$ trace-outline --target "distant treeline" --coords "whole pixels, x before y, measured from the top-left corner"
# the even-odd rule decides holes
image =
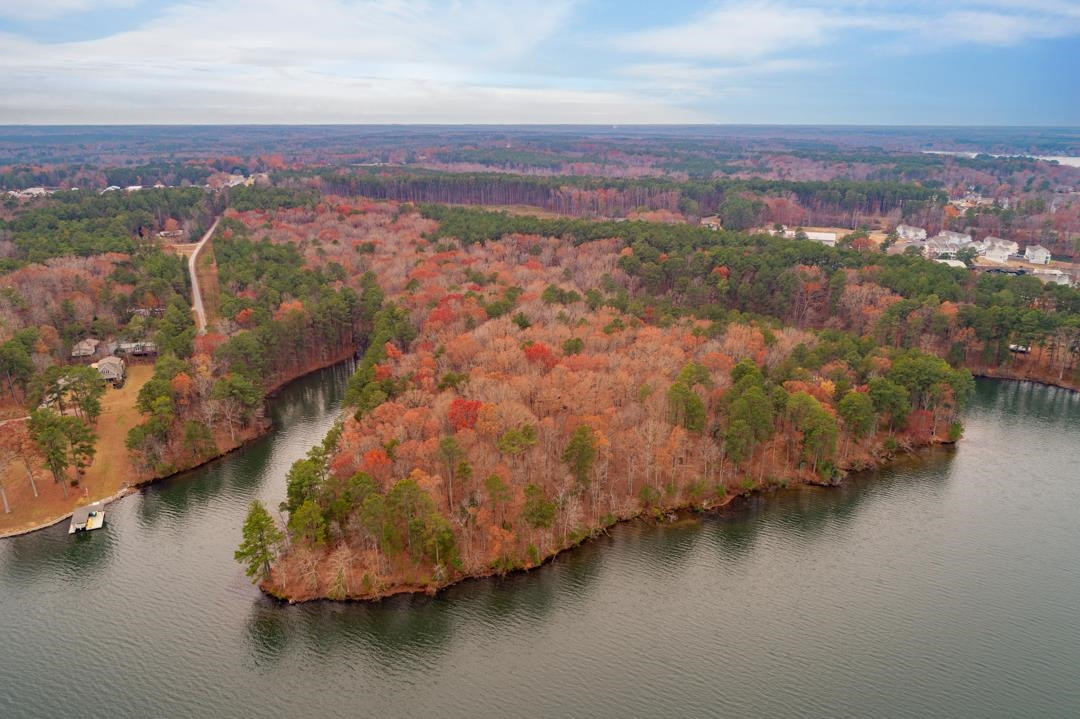
[[[16,262],[41,262],[48,258],[69,255],[88,256],[112,252],[132,253],[135,249],[137,240],[163,227],[169,218],[180,222],[193,221],[196,227],[205,226],[219,208],[214,207],[215,198],[200,188],[167,188],[128,193],[116,191],[103,194],[76,190],[56,193],[43,205],[23,212],[10,221],[0,223],[0,238],[12,241]]]
[[[589,217],[599,216],[622,217],[637,209],[666,210],[696,215],[706,215],[718,212],[726,200],[734,196],[789,197],[803,207],[821,214],[840,214],[881,215],[899,209],[905,212],[921,212],[929,205],[941,205],[948,198],[939,190],[903,183],[836,180],[830,181],[798,181],[751,179],[724,179],[681,182],[660,178],[629,179],[557,176],[540,177],[491,173],[448,174],[416,172],[351,173],[329,170],[317,174],[324,192],[419,203],[498,205],[531,205],[562,214]]]

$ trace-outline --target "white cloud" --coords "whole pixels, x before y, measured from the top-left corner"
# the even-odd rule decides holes
[[[616,40],[616,46],[625,51],[682,58],[741,60],[767,56],[795,48],[820,45],[827,41],[829,29],[833,22],[827,13],[817,8],[799,8],[770,3],[726,4],[701,15],[690,22],[668,27],[651,29],[628,34]]]
[[[1080,34],[1080,3],[1051,0],[977,0],[940,3],[924,0],[902,3],[873,0],[840,0],[796,3],[780,1],[756,0],[718,3],[688,21],[674,25],[629,33],[613,40],[616,47],[624,51],[681,59],[743,61],[786,54],[801,54],[811,50],[837,45],[844,33],[855,31],[883,33],[864,37],[869,48],[880,42],[918,42],[923,49],[962,43],[994,45],[1018,44],[1026,41]]]
[[[737,83],[767,75],[801,72],[820,69],[827,66],[826,62],[810,59],[798,59],[772,58],[741,64],[732,64],[717,66],[702,66],[680,61],[631,64],[620,68],[620,75],[630,79],[636,87],[654,93],[671,96],[688,95],[715,99],[718,95],[731,91]]]
[[[5,0],[0,6],[0,19],[7,19],[21,21],[38,21],[51,19],[70,13],[121,7],[131,7],[137,4],[138,0],[32,0],[28,1],[14,0]]]
[[[667,122],[701,120],[699,116],[629,92],[572,90],[534,72],[532,53],[566,23],[573,9],[572,0],[304,0],[229,0],[189,0],[135,29],[88,42],[40,43],[9,36],[0,39],[0,122],[557,122]]]
[[[683,122],[709,119],[690,110],[747,87],[775,86],[796,73],[850,61],[858,53],[925,52],[960,43],[1003,45],[1080,33],[1080,3],[1061,0],[737,0],[708,3],[697,16],[664,26],[599,39],[592,28],[575,27],[577,0],[181,0],[131,29],[93,40],[48,43],[0,33],[0,122],[612,122]],[[43,19],[68,13],[137,4],[137,0],[0,0],[0,19]]]

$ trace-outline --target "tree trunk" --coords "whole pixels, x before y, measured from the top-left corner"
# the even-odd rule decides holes
[[[33,475],[28,463],[26,462],[24,458],[19,458],[23,461],[32,490],[36,499],[39,495]]]

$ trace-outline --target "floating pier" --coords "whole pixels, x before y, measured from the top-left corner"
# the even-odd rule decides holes
[[[101,528],[104,524],[104,505],[100,502],[96,502],[91,504],[79,507],[74,510],[71,520],[68,533],[73,534],[80,531],[88,531]]]

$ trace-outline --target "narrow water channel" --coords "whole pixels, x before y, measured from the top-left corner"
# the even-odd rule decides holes
[[[277,505],[289,465],[323,435],[336,416],[349,368],[340,366],[295,382],[272,401],[275,434],[206,468],[148,488],[109,506],[107,530],[70,538],[62,526],[0,543],[0,717],[7,719],[78,714],[121,716],[579,716],[1078,717],[1080,708],[1080,398],[1069,392],[1019,383],[980,382],[961,447],[918,458],[836,490],[802,489],[765,497],[720,516],[671,527],[628,525],[532,574],[464,583],[436,597],[398,598],[375,605],[279,605],[260,596],[232,559],[246,505],[255,496]]]

